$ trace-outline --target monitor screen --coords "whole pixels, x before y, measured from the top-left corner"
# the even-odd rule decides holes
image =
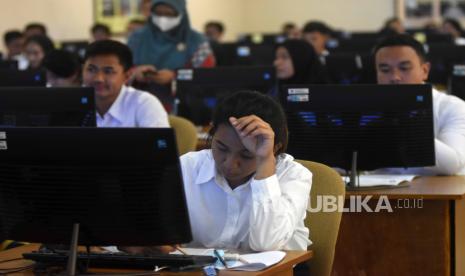
[[[28,87],[32,86],[37,87],[46,87],[46,76],[45,71],[41,70],[17,70],[17,68],[5,67],[0,68],[0,87]]]
[[[84,40],[80,41],[65,41],[61,42],[61,49],[73,53],[77,55],[81,58],[84,58],[87,46],[89,45],[89,42],[87,40]]]
[[[166,128],[0,128],[0,240],[7,239],[56,244],[69,244],[74,223],[80,223],[80,245],[154,245],[187,243],[191,240],[190,226],[173,129]]]
[[[432,87],[427,85],[296,85],[282,87],[280,98],[281,102],[286,112],[289,126],[289,141],[288,152],[296,158],[320,162],[330,166],[346,169],[351,169],[352,154],[355,150],[358,154],[358,162],[357,166],[359,170],[370,170],[387,167],[408,167],[435,166],[434,138],[432,107]]]
[[[176,94],[179,100],[177,114],[191,120],[197,125],[208,125],[211,120],[211,114],[219,98],[225,95],[241,90],[255,90],[266,94],[276,86],[276,74],[273,66],[252,66],[250,67],[223,67],[209,68],[187,69],[181,69],[177,71]]]
[[[450,77],[453,73],[454,66],[458,64],[465,64],[465,46],[462,45],[460,46],[452,44],[441,43],[439,44],[432,44],[428,45],[427,49],[427,53],[428,59],[431,65],[428,81],[434,84],[439,84],[446,85]]]
[[[0,60],[0,69],[5,69],[18,70],[18,61],[16,60]]]
[[[96,120],[94,92],[93,88],[76,87],[72,88],[56,88],[34,87],[0,87],[0,126],[28,126],[32,127],[43,126],[63,127],[96,126]]]
[[[216,61],[217,66],[268,66],[272,65],[275,58],[275,50],[276,46],[272,44],[262,44],[240,43],[223,43],[219,44],[212,44],[212,49],[214,53]]]

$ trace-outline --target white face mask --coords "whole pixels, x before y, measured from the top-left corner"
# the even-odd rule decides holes
[[[181,14],[176,17],[172,17],[162,16],[152,15],[152,21],[155,25],[159,27],[161,31],[166,32],[171,30],[178,26],[180,23],[182,18],[182,14]]]

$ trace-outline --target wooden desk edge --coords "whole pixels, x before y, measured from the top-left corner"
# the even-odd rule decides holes
[[[309,251],[286,251],[286,255],[283,260],[267,269],[262,271],[251,272],[231,271],[221,271],[219,275],[248,275],[246,274],[255,275],[270,275],[278,273],[278,272],[292,269],[293,266],[299,263],[304,262],[312,258],[314,254],[310,249]],[[8,256],[8,259],[18,258],[22,257],[22,253],[30,252],[38,249],[40,245],[38,244],[31,244],[27,245],[8,250],[6,251],[0,252],[0,256],[2,257],[6,255]],[[7,268],[6,265],[1,267]]]

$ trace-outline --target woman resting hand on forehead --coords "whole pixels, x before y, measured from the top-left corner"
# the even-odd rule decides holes
[[[224,98],[217,106],[213,116],[211,135],[211,149],[187,153],[180,158],[193,238],[188,247],[238,249],[242,251],[258,251],[284,249],[289,250],[306,250],[310,243],[309,232],[304,223],[311,185],[312,175],[305,167],[294,161],[291,156],[284,153],[287,145],[287,125],[285,116],[281,106],[270,97],[257,92],[241,91]]]
[[[188,153],[180,157],[185,191],[193,239],[186,247],[233,249],[243,251],[290,250],[306,250],[311,243],[309,239],[309,231],[304,224],[313,174],[285,153],[287,142],[287,125],[285,116],[281,106],[270,97],[257,92],[243,91],[234,93],[219,102],[214,112],[211,132],[211,149]],[[133,248],[122,248],[134,253],[147,252],[147,248]],[[172,251],[174,247],[167,246],[156,248],[160,251]]]

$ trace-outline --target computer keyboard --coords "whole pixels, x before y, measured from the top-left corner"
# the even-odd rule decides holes
[[[198,267],[215,263],[216,258],[211,256],[189,255],[179,255],[161,254],[145,256],[146,255],[135,255],[124,253],[91,253],[79,252],[77,259],[78,265],[81,264],[84,266],[93,267],[120,268],[154,269],[155,266],[166,266],[174,268],[180,268],[192,266]],[[23,257],[45,265],[59,266],[60,265],[66,265],[68,255],[68,251],[42,252],[35,251],[30,253],[24,253]]]

